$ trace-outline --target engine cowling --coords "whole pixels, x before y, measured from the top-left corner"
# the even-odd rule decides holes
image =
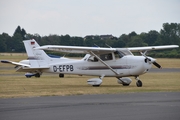
[[[119,78],[117,81],[119,84],[128,85],[132,82],[132,79],[127,77],[123,78]]]
[[[87,83],[90,85],[96,86],[100,86],[102,82],[103,81],[99,78],[93,78],[88,80],[87,79]]]

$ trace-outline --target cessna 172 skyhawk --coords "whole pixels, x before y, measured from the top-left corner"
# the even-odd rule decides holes
[[[41,46],[33,39],[31,40],[27,40],[23,41],[25,46],[28,58],[27,60],[23,60],[19,62],[15,62],[6,60],[1,60],[2,63],[9,63],[15,65],[18,72],[27,72],[26,77],[30,77],[32,76],[39,77],[44,72],[51,73],[55,73],[59,74],[59,77],[64,77],[64,74],[71,74],[84,75],[99,76],[98,78],[94,78],[87,80],[88,84],[94,86],[100,86],[104,77],[115,77],[118,79],[118,83],[128,87],[132,80],[127,76],[134,76],[137,81],[136,83],[137,87],[141,87],[142,83],[139,78],[139,76],[147,72],[151,69],[153,63],[156,67],[161,68],[161,67],[156,61],[156,59],[149,57],[145,55],[147,51],[154,50],[174,48],[180,47],[177,45],[155,46],[142,47],[120,48],[115,48],[85,47],[71,46],[49,45]],[[50,50],[62,52],[73,53],[86,53],[85,57],[79,60],[73,59],[69,59],[64,57],[58,58],[53,58],[48,56],[43,50]],[[134,56],[131,52],[140,52],[143,56]]]

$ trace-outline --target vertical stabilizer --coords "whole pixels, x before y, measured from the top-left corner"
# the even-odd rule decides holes
[[[24,43],[28,58],[30,60],[31,66],[32,67],[40,67],[47,66],[49,62],[50,58],[49,57],[44,51],[45,50],[37,50],[33,48],[40,47],[38,43],[33,39],[31,40],[27,40],[23,41]]]

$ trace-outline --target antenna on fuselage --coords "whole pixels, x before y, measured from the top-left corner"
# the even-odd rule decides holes
[[[97,47],[100,48],[97,44],[93,44]]]
[[[112,48],[110,45],[106,44],[104,44],[110,48]]]

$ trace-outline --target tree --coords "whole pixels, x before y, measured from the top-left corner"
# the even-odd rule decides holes
[[[135,31],[132,32],[128,34],[130,35],[128,35],[130,38],[138,35],[136,33]]]
[[[155,44],[155,43],[158,39],[160,36],[160,35],[157,31],[153,30],[151,30],[151,32],[150,30],[148,34],[146,34],[146,37],[144,41],[146,43],[150,46],[156,45]]]
[[[42,37],[38,34],[27,34],[25,30],[19,26],[15,29],[13,36],[10,36],[6,33],[0,34],[0,52],[13,52],[11,51],[19,52],[23,52],[25,51],[23,43],[24,38],[25,39],[34,39],[41,45],[46,45],[50,44],[61,45],[82,46],[91,46],[89,47],[95,46],[95,44],[100,47],[108,47],[104,44],[107,44],[112,47],[120,48],[125,47],[136,47],[145,46],[150,45],[148,46],[161,45],[172,44],[176,44],[180,46],[180,23],[164,23],[162,28],[159,33],[158,31],[152,30],[147,33],[143,32],[140,34],[138,34],[134,31],[128,34],[123,34],[118,38],[107,38],[109,37],[102,38],[102,35],[90,35],[83,38],[84,37],[72,37],[69,35],[60,35],[62,36],[56,35],[42,36]],[[159,51],[160,52],[156,51],[151,52],[153,56],[160,57],[180,57],[180,48],[176,49],[175,49],[171,52],[167,50]]]
[[[148,46],[148,44],[143,42],[143,41],[140,36],[136,36],[132,37],[132,42],[128,43],[128,46],[131,47],[137,47]]]
[[[25,51],[23,41],[22,43],[23,38],[22,38],[21,34],[16,34],[13,36],[13,40],[11,42],[13,43],[13,47],[12,50],[16,52],[24,52]]]
[[[123,41],[126,45],[127,48],[127,45],[130,41],[130,39],[128,35],[124,34],[122,34],[119,38],[119,40]]]
[[[23,27],[21,33],[21,34],[23,38],[23,40],[27,39],[25,38],[26,32]]]
[[[13,43],[12,42],[12,37],[7,34],[8,33],[3,33],[2,36],[2,38],[6,45],[6,49],[7,51],[5,52],[10,51],[12,50]]]
[[[22,31],[20,26],[18,26],[15,31],[13,35],[14,37],[16,34],[20,34],[22,36],[23,40],[25,39],[26,31],[22,28]]]
[[[7,50],[7,46],[5,42],[6,42],[3,36],[4,35],[0,35],[0,52],[6,52]]]
[[[66,36],[61,35],[60,45],[72,45],[71,42],[71,37],[68,35],[64,35]]]
[[[179,43],[180,35],[179,37],[180,32],[179,34],[180,29],[179,31],[180,25],[180,24],[174,23],[168,24],[170,23],[164,23],[163,25],[163,29],[161,29],[160,34],[161,34],[161,38],[163,41],[162,40],[163,44],[175,44]]]
[[[84,44],[84,39],[81,37],[71,37],[72,45],[75,46],[83,46]]]
[[[18,26],[15,31],[13,35],[14,37],[15,35],[16,34],[21,34],[21,28],[22,27]]]
[[[121,40],[116,40],[115,42],[114,40],[113,47],[119,48],[122,48],[126,46],[125,42]]]

